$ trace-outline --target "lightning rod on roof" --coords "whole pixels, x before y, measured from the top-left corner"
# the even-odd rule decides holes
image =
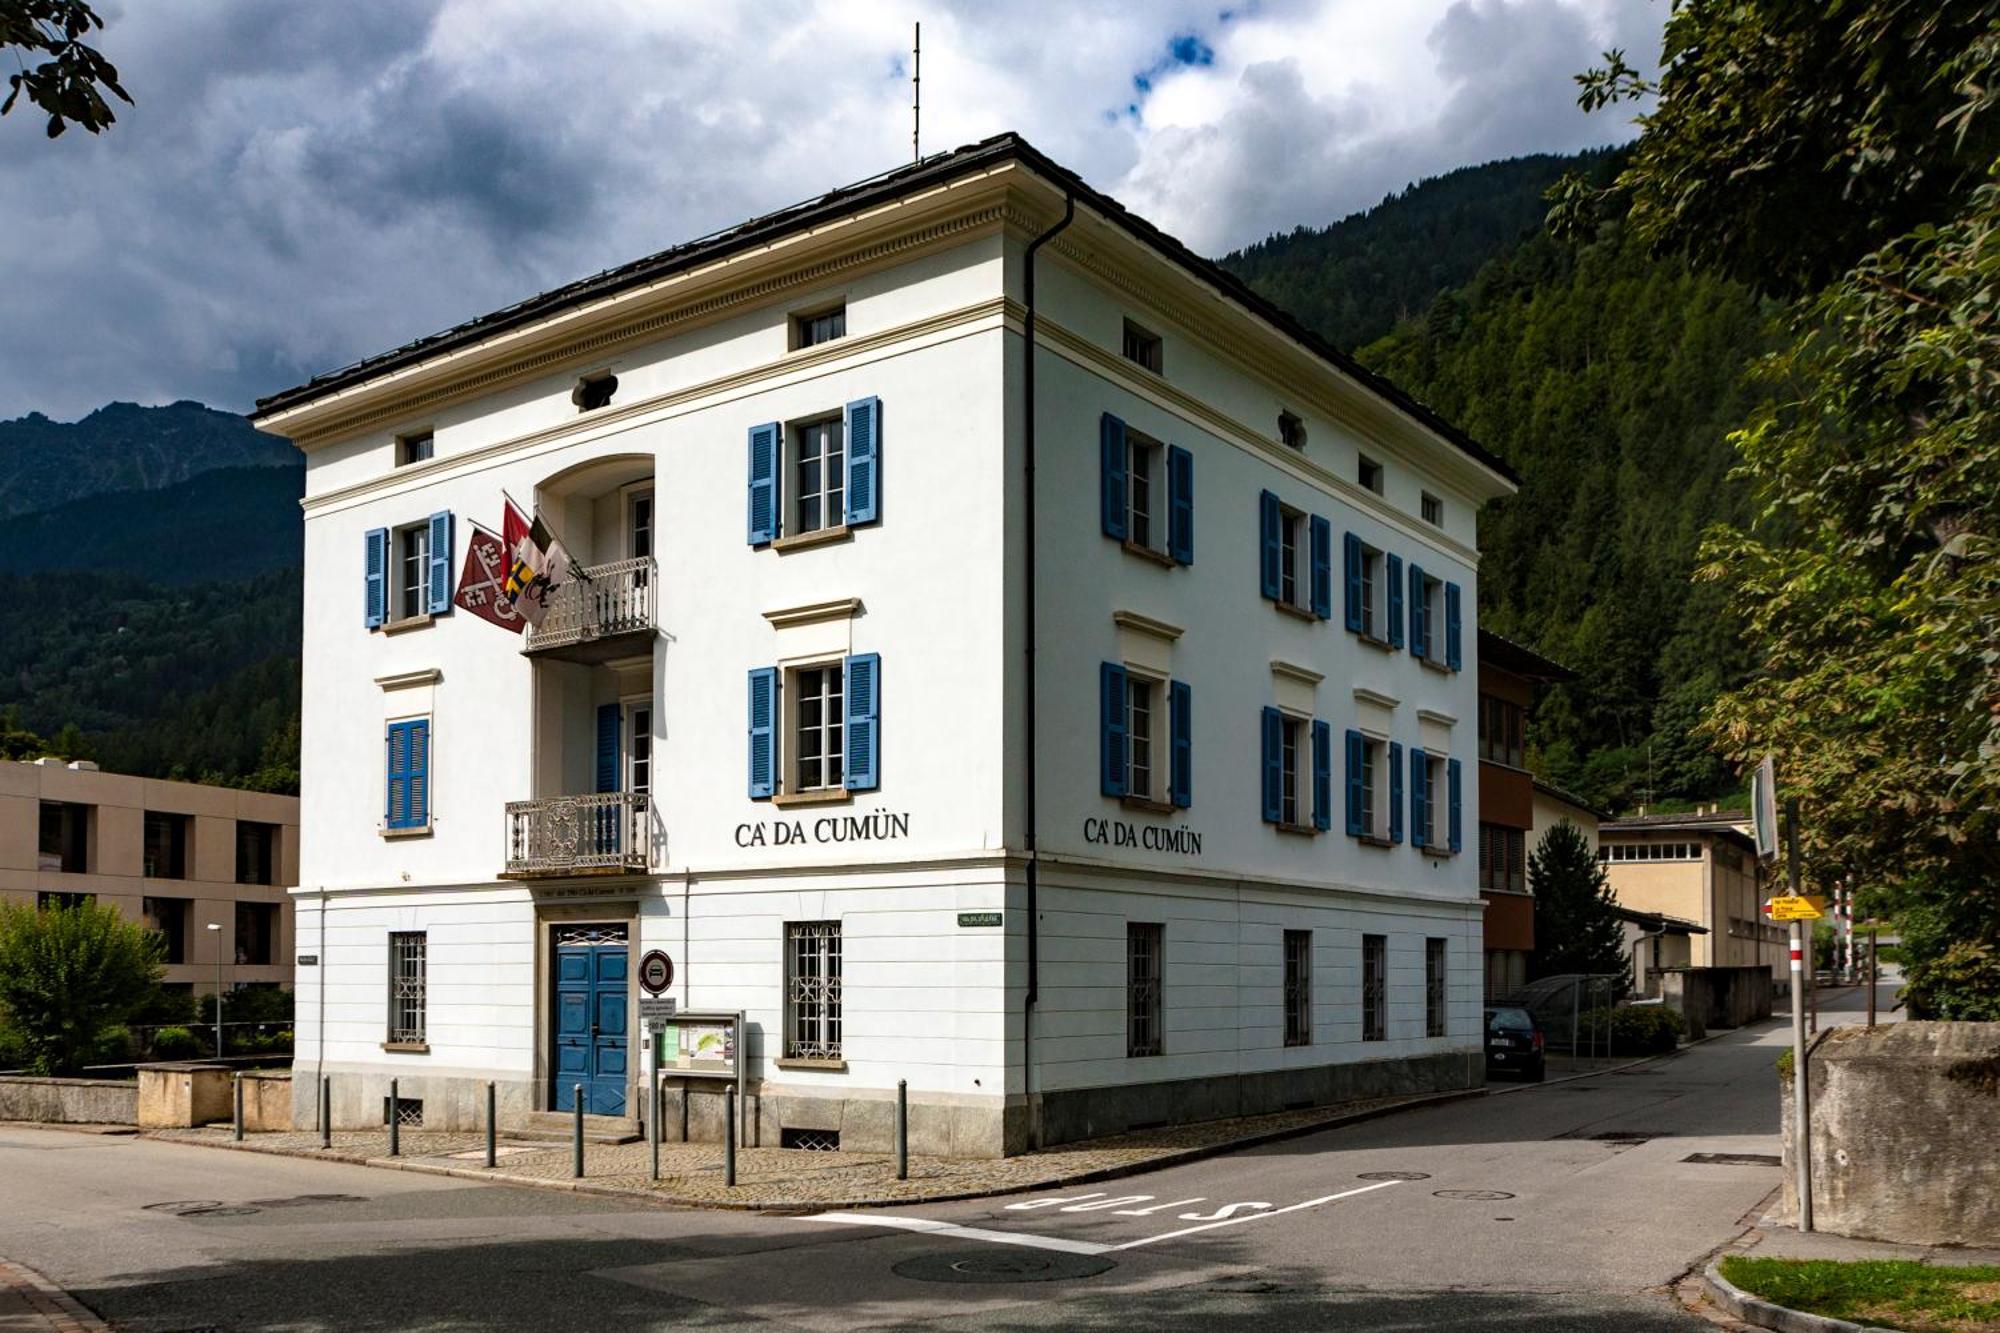
[[[913,57],[913,126],[912,139],[913,161],[921,161],[920,136],[921,99],[920,94],[921,72],[921,21],[914,24]]]

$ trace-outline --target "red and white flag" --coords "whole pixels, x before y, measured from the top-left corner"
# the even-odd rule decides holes
[[[475,524],[469,542],[466,560],[455,599],[455,604],[502,628],[518,634],[524,632],[527,622],[502,589],[510,564],[503,538]]]
[[[503,595],[528,623],[539,627],[547,609],[549,597],[570,578],[571,563],[567,551],[538,516],[531,520],[509,497],[505,497],[502,539],[509,559],[501,585]]]

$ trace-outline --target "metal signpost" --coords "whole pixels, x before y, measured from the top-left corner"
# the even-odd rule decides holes
[[[1790,921],[1790,968],[1793,1041],[1794,1150],[1799,1231],[1812,1232],[1812,1214],[1809,1128],[1810,1118],[1810,1085],[1807,1058],[1803,985],[1804,953],[1810,921],[1818,918],[1819,912],[1800,892],[1800,865],[1798,847],[1798,811],[1796,798],[1787,800],[1785,809],[1787,864],[1790,897],[1773,899],[1773,918]]]

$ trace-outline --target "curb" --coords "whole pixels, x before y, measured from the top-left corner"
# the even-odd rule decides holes
[[[277,1148],[243,1142],[145,1136],[154,1142],[373,1167],[491,1183],[619,1198],[664,1207],[801,1215],[827,1211],[891,1208],[961,1201],[1114,1180],[1414,1110],[1482,1097],[1488,1092],[1484,1087],[1437,1094],[1406,1102],[1334,1115],[1322,1120],[1167,1153],[1157,1157],[1029,1182],[1016,1182],[993,1188],[960,1190],[900,1199],[869,1197],[840,1200],[739,1201],[672,1194],[647,1189],[597,1184],[582,1180],[516,1175],[497,1169],[449,1166],[338,1150]]]
[[[18,1262],[0,1259],[0,1289],[12,1290],[52,1329],[62,1333],[110,1333],[110,1327],[74,1297],[38,1272]]]
[[[1798,1311],[1759,1298],[1738,1288],[1719,1273],[1719,1264],[1712,1263],[1703,1271],[1702,1280],[1704,1292],[1712,1303],[1744,1322],[1781,1333],[1894,1333],[1879,1326],[1858,1324],[1850,1321]]]

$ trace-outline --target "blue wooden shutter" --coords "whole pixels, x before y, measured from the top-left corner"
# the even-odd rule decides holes
[[[389,828],[404,827],[408,811],[408,734],[403,724],[393,723],[388,727],[385,738],[385,826]]]
[[[776,723],[778,685],[776,668],[755,668],[748,672],[748,794],[753,799],[773,796],[776,788]]]
[[[1421,658],[1429,656],[1429,630],[1425,592],[1425,575],[1421,567],[1412,562],[1408,566],[1409,610],[1409,650],[1413,656]]]
[[[1455,671],[1461,669],[1461,597],[1460,586],[1455,583],[1446,583],[1444,590],[1445,626],[1445,660],[1448,667]]]
[[[375,528],[365,532],[365,599],[364,624],[369,629],[377,628],[385,622],[387,606],[387,575],[389,536],[387,528]]]
[[[454,518],[450,511],[439,511],[429,517],[428,556],[428,611],[433,615],[449,614],[452,604],[451,576],[454,546]]]
[[[880,724],[881,681],[879,653],[854,654],[845,659],[844,678],[845,700],[845,725],[844,742],[846,749],[844,787],[849,790],[875,790],[879,785]]]
[[[1317,830],[1325,831],[1331,828],[1332,782],[1331,732],[1328,722],[1315,720],[1312,724],[1311,736],[1313,775],[1313,825]]]
[[[1172,803],[1179,808],[1191,808],[1191,686],[1186,682],[1172,681],[1169,688],[1169,703],[1171,739],[1170,794]]]
[[[1366,761],[1365,740],[1360,732],[1350,729],[1345,732],[1345,770],[1344,781],[1346,833],[1350,836],[1360,836],[1364,834],[1363,790],[1364,781],[1363,768]]]
[[[1282,764],[1282,721],[1280,713],[1275,707],[1265,706],[1262,710],[1261,788],[1263,820],[1278,823],[1282,816],[1283,773]]]
[[[1191,452],[1181,446],[1170,446],[1167,450],[1169,504],[1168,555],[1181,565],[1191,565],[1193,558],[1193,481]]]
[[[1411,838],[1412,846],[1421,847],[1425,846],[1428,821],[1428,759],[1423,749],[1413,748],[1409,751]]]
[[[389,724],[386,738],[387,757],[385,803],[385,826],[392,829],[422,828],[428,821],[428,722],[417,720]]]
[[[1101,664],[1100,681],[1101,763],[1101,791],[1105,796],[1122,797],[1127,793],[1126,744],[1126,671],[1121,665],[1107,662]]]
[[[1351,632],[1361,633],[1367,629],[1363,621],[1362,557],[1360,540],[1356,534],[1350,532],[1343,535],[1344,626]]]
[[[1322,620],[1329,619],[1331,614],[1331,525],[1323,516],[1313,515],[1309,520],[1310,570],[1310,604],[1313,615]]]
[[[879,398],[869,397],[850,402],[845,408],[846,486],[846,512],[843,521],[851,525],[876,521],[879,517],[879,460],[881,444],[881,411]],[[835,516],[827,515],[830,523]]]
[[[1387,748],[1388,762],[1389,839],[1393,843],[1399,843],[1403,840],[1404,822],[1404,812],[1402,807],[1404,792],[1403,763],[1403,748],[1400,743],[1390,742]]]
[[[620,759],[622,723],[622,708],[617,702],[599,705],[596,721],[596,749],[595,790],[600,793],[618,792],[621,788]]]
[[[1122,420],[1109,413],[1104,413],[1100,421],[1101,506],[1101,524],[1105,536],[1122,541],[1127,537],[1126,425]]]
[[[1402,647],[1405,642],[1403,576],[1403,562],[1400,556],[1388,553],[1385,557],[1386,570],[1385,583],[1387,594],[1386,620],[1390,646],[1396,648]]]
[[[1448,795],[1448,829],[1449,849],[1455,853],[1462,850],[1462,823],[1461,802],[1462,790],[1461,765],[1459,759],[1447,759]]]
[[[1259,505],[1260,527],[1260,581],[1263,596],[1274,601],[1281,598],[1281,532],[1282,514],[1279,499],[1273,492],[1261,491]]]
[[[751,426],[748,436],[748,542],[755,547],[775,541],[780,532],[780,443],[783,429],[777,422]]]
[[[429,722],[425,719],[404,724],[409,730],[409,765],[408,774],[410,821],[411,827],[422,827],[428,825],[428,756],[429,752],[428,737]]]

